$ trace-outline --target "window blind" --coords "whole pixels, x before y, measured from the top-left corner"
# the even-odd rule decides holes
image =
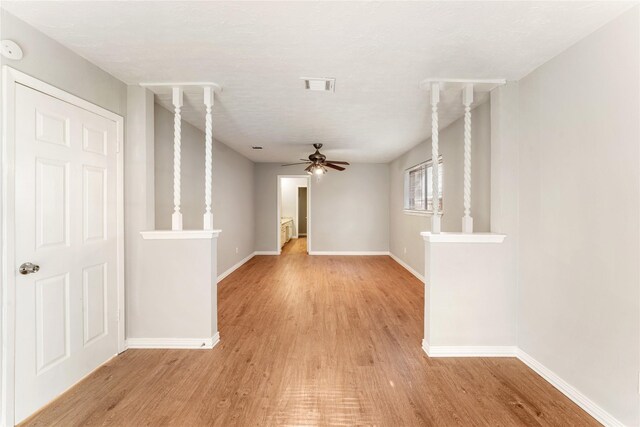
[[[405,180],[404,209],[414,211],[418,211],[433,212],[433,200],[432,181],[431,177],[432,171],[432,162],[428,161],[419,165],[413,167],[405,171]],[[443,163],[440,158],[439,165],[439,211],[443,211]]]
[[[425,177],[426,165],[422,165],[417,168],[409,171],[409,204],[408,209],[413,210],[426,210],[425,201]]]

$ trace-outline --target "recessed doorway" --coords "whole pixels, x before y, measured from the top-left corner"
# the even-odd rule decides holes
[[[298,226],[297,230],[298,234],[298,237],[307,237],[307,198],[308,190],[306,186],[298,187],[298,201],[297,199],[298,207]]]
[[[310,245],[310,235],[309,231],[310,227],[310,177],[307,175],[288,175],[286,176],[278,176],[277,207],[277,222],[276,226],[277,238],[277,250],[280,255],[286,246],[294,246],[299,249],[301,244],[306,242],[304,252],[308,253]]]

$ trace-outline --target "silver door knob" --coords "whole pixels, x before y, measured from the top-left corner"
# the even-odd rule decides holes
[[[30,262],[27,262],[20,265],[19,270],[20,274],[25,275],[38,272],[40,268],[39,265],[34,264]]]

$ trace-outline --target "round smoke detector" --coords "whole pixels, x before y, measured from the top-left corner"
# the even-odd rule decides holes
[[[2,49],[1,54],[6,58],[14,60],[21,60],[23,56],[22,50],[18,44],[11,40],[5,39],[7,40],[2,40]]]

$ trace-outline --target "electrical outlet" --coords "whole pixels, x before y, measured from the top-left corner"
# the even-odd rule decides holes
[[[406,247],[403,248],[403,252],[406,256],[407,251]]]
[[[239,249],[237,246],[235,249],[235,253],[238,254],[239,253]]]

